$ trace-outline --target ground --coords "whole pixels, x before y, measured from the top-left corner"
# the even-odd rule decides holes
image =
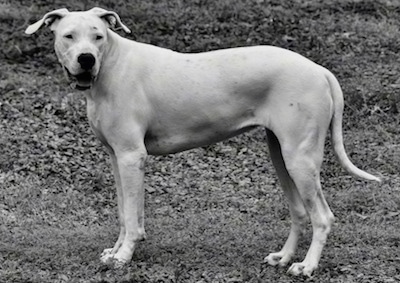
[[[66,5],[58,1],[21,1],[0,1],[0,282],[303,282],[400,282],[400,276],[400,51],[400,3],[396,0],[296,0],[290,1],[264,0],[85,1],[71,1]],[[354,179],[341,169],[327,141],[322,177],[324,193],[337,219],[322,256],[319,268],[311,279],[295,278],[286,274],[287,269],[267,266],[262,260],[268,253],[278,251],[288,236],[290,224],[287,206],[268,155],[264,130],[260,129],[215,145],[164,157],[150,157],[146,171],[146,225],[148,239],[139,245],[132,262],[124,269],[115,270],[101,264],[98,257],[104,248],[112,246],[118,235],[116,201],[113,179],[107,154],[88,127],[83,93],[70,88],[54,54],[52,33],[47,28],[32,36],[23,34],[27,25],[39,19],[46,12],[63,7],[73,10],[83,10],[97,5],[116,11],[132,32],[129,38],[184,52],[198,52],[230,47],[269,44],[291,49],[330,69],[339,79],[345,95],[344,139],[347,152],[356,165],[381,177],[381,184]],[[303,237],[295,261],[302,260],[310,242],[310,228]]]

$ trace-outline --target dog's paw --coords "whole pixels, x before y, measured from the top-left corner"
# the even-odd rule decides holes
[[[115,269],[119,269],[123,267],[127,264],[127,261],[123,259],[120,259],[115,256],[115,254],[112,254],[111,251],[103,251],[103,252],[100,259],[102,263]]]
[[[117,253],[112,253],[113,249],[114,248],[104,249],[101,255],[100,259],[102,263],[107,265],[115,269],[118,269],[124,267],[128,262],[128,260],[121,258],[119,258]]]
[[[107,256],[112,255],[112,252],[113,248],[107,248],[109,249],[104,249],[102,253],[101,254],[101,259],[104,257],[109,257]]]
[[[276,253],[272,253],[270,254],[266,257],[264,259],[264,263],[267,263],[272,266],[276,266],[278,265],[280,260],[281,260],[281,255],[280,255]]]
[[[291,257],[289,256],[285,256],[283,253],[279,252],[277,253],[272,253],[268,255],[268,256],[264,258],[264,263],[267,263],[272,266],[278,266],[276,265],[282,266],[282,267],[287,265]]]
[[[297,276],[302,275],[307,277],[311,277],[312,273],[316,268],[317,267],[307,266],[306,264],[302,263],[294,263],[289,269],[287,273],[292,275]]]
[[[101,254],[100,259],[103,264],[107,264],[108,265],[113,261],[114,255],[112,252],[112,248],[108,249],[105,249]]]

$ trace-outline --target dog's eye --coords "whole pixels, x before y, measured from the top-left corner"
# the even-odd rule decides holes
[[[67,34],[63,36],[68,39],[73,39],[73,38],[72,34]]]
[[[103,36],[101,35],[97,35],[96,38],[97,42],[98,41],[103,39]]]

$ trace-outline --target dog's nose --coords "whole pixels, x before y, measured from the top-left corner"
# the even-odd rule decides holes
[[[90,70],[95,64],[96,59],[95,58],[92,54],[88,53],[83,53],[78,56],[78,62],[81,66],[82,69],[86,70]]]

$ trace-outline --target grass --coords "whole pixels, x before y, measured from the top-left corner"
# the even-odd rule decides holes
[[[97,5],[117,11],[134,33],[128,37],[185,52],[197,52],[228,47],[262,44],[272,44],[294,50],[327,67],[336,74],[344,90],[346,103],[344,133],[347,152],[356,165],[371,172],[380,174],[385,182],[381,184],[363,182],[350,177],[339,167],[328,142],[322,176],[325,195],[336,217],[336,221],[321,260],[320,267],[312,279],[296,278],[286,275],[286,268],[272,268],[261,262],[269,252],[278,250],[286,239],[290,225],[287,206],[269,158],[263,130],[257,130],[215,145],[164,157],[150,157],[146,171],[146,225],[148,239],[139,245],[131,264],[121,270],[113,270],[99,263],[99,253],[114,243],[118,232],[114,183],[107,154],[91,132],[86,119],[84,98],[81,93],[71,90],[58,65],[52,46],[52,33],[46,29],[31,38],[22,34],[27,25],[51,10],[66,5],[44,1],[19,1],[0,3],[0,148],[0,282],[303,282],[396,282],[400,280],[399,234],[400,228],[400,145],[399,46],[400,6],[397,0],[362,1],[354,0],[332,1],[302,0],[288,1],[266,0],[214,1],[208,0],[176,1],[88,1],[84,4],[73,0],[67,5],[70,10],[85,9]],[[310,243],[310,228],[303,237],[295,261],[302,260]]]

